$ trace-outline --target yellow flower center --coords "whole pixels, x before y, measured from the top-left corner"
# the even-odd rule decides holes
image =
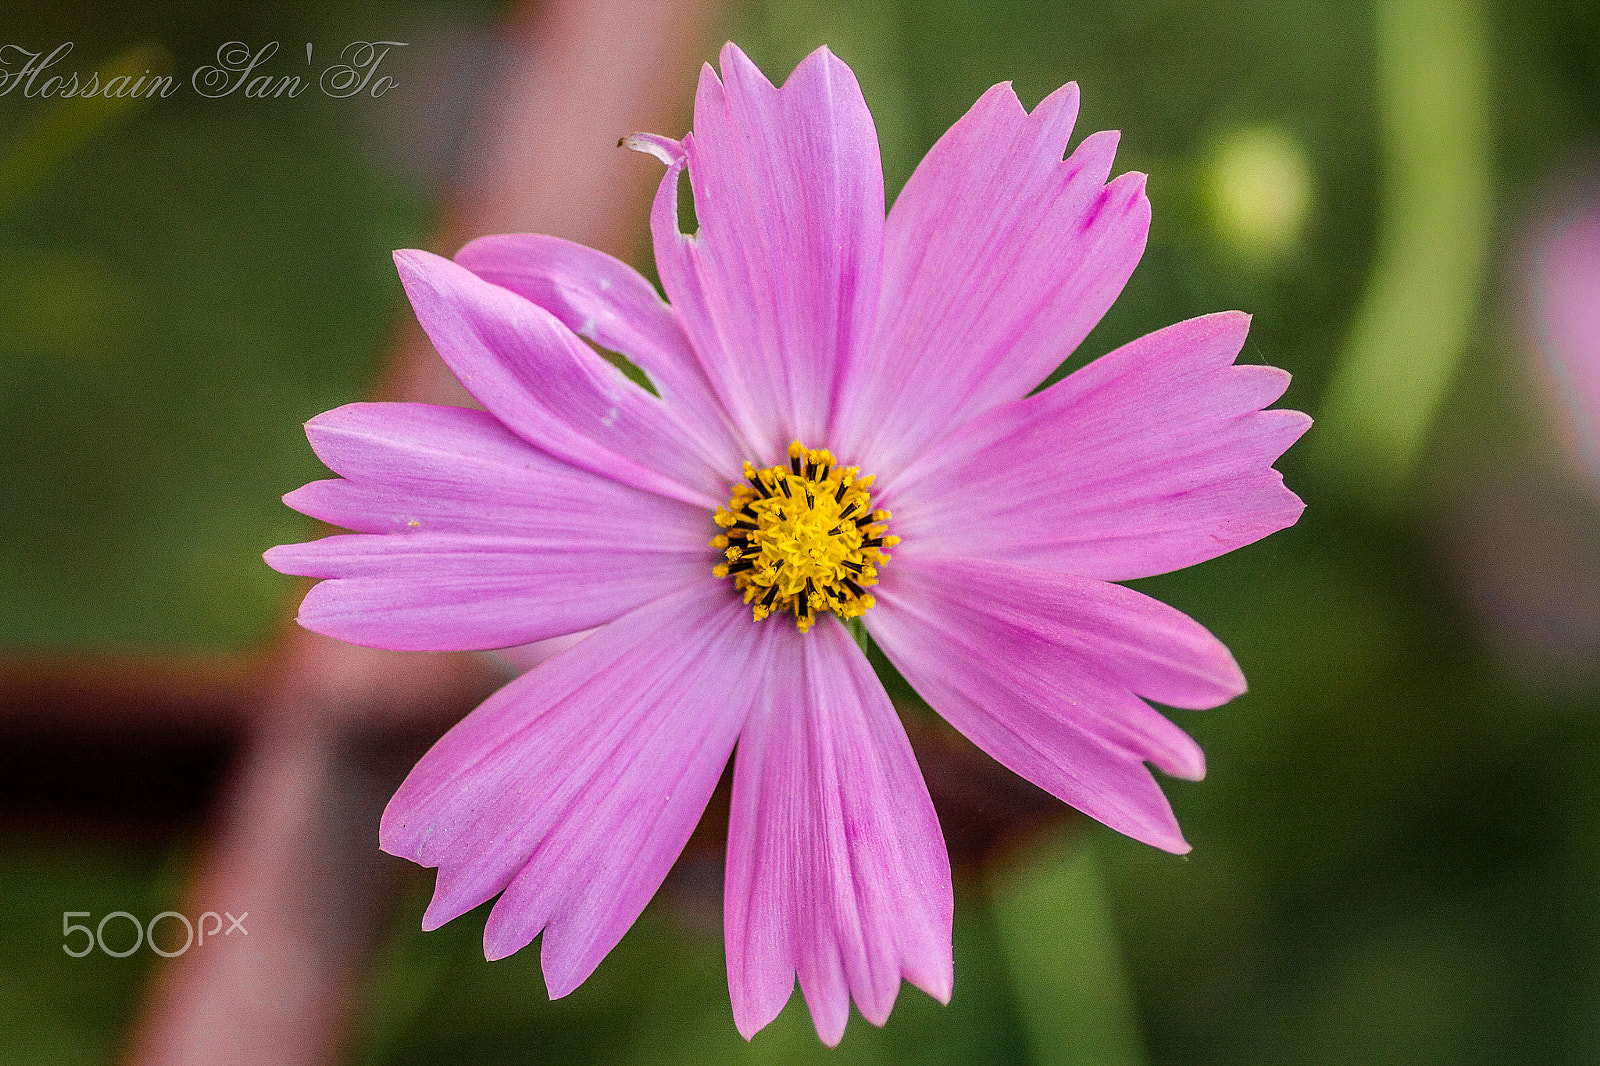
[[[807,449],[797,440],[788,447],[789,465],[759,469],[747,462],[743,468],[747,481],[734,485],[729,505],[718,508],[714,521],[723,530],[709,544],[723,551],[727,561],[714,567],[714,576],[731,578],[758,621],[780,611],[792,611],[801,633],[810,628],[818,612],[831,611],[843,620],[858,617],[874,605],[874,597],[864,590],[877,582],[878,568],[891,558],[881,548],[898,543],[899,537],[885,536],[889,511],[872,509],[869,490],[874,476],[859,477],[859,467],[840,468],[830,451]]]

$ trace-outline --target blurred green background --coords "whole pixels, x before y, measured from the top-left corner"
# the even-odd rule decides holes
[[[1535,377],[1520,297],[1526,237],[1600,149],[1600,5],[1578,1],[1075,0],[875,0],[850,6],[766,0],[732,7],[705,53],[732,36],[776,79],[821,42],[855,66],[878,123],[891,198],[931,142],[992,82],[1011,79],[1027,105],[1069,79],[1083,86],[1080,131],[1122,129],[1119,168],[1147,171],[1155,221],[1143,265],[1070,366],[1177,319],[1236,306],[1256,315],[1245,357],[1295,374],[1286,403],[1320,423],[1279,465],[1309,507],[1297,527],[1204,566],[1138,584],[1202,621],[1233,648],[1252,690],[1219,712],[1177,715],[1208,752],[1208,780],[1165,784],[1195,852],[1177,859],[1093,827],[1070,842],[1038,843],[958,886],[956,998],[946,1009],[908,988],[883,1032],[854,1019],[839,1051],[821,1050],[798,1003],[747,1047],[730,1022],[718,917],[657,904],[577,994],[549,1004],[532,950],[491,966],[480,958],[481,911],[428,936],[416,931],[431,876],[418,873],[363,998],[359,1063],[494,1062],[1583,1063],[1600,1061],[1600,499],[1567,460]],[[385,99],[205,100],[190,92],[102,114],[0,96],[0,652],[133,648],[248,655],[279,623],[294,585],[259,562],[262,549],[310,532],[278,496],[320,474],[299,423],[365,393],[403,306],[388,251],[428,243],[431,216],[463,162],[451,135],[475,99],[499,13],[494,3],[151,3],[89,9],[23,0],[0,9],[0,45],[73,43],[77,70],[160,63],[181,74],[211,60],[220,42],[404,40]],[[198,823],[127,826],[20,816],[12,803],[0,834],[0,1062],[105,1063],[126,1037],[152,957],[64,959],[53,936],[63,900],[97,913],[173,907],[196,856]]]

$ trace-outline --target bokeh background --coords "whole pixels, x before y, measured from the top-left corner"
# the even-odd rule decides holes
[[[694,29],[697,59],[731,36],[776,80],[822,42],[854,65],[877,121],[891,198],[929,145],[993,82],[1010,79],[1027,105],[1070,79],[1084,92],[1079,131],[1122,130],[1118,169],[1147,171],[1155,218],[1142,266],[1069,367],[1179,318],[1233,307],[1256,315],[1244,358],[1293,372],[1286,403],[1319,423],[1278,466],[1309,506],[1298,526],[1211,563],[1137,585],[1193,615],[1231,646],[1251,691],[1218,712],[1174,714],[1208,752],[1207,780],[1165,784],[1195,851],[1179,859],[1070,819],[1014,818],[990,836],[958,874],[955,1000],[943,1009],[909,987],[882,1032],[854,1018],[840,1050],[820,1049],[799,1002],[747,1046],[727,1010],[714,856],[692,860],[590,981],[565,1001],[547,1001],[533,948],[492,966],[481,959],[482,910],[429,935],[417,930],[432,876],[390,859],[396,884],[364,942],[333,1062],[1350,1063],[1587,1063],[1600,1061],[1600,485],[1581,453],[1590,418],[1541,317],[1541,247],[1586,208],[1600,179],[1600,5],[1582,0],[998,0],[873,0],[855,5],[760,0],[710,8]],[[482,164],[472,125],[504,74],[506,9],[489,2],[148,3],[97,7],[20,0],[0,8],[0,42],[38,50],[73,41],[71,68],[193,71],[227,41],[284,42],[277,66],[291,71],[307,41],[327,55],[353,40],[407,41],[384,64],[397,85],[381,98],[172,98],[105,106],[0,96],[0,663],[11,699],[0,719],[0,1062],[105,1063],[131,1055],[164,979],[157,955],[66,957],[57,936],[61,913],[184,909],[246,728],[102,724],[138,693],[105,663],[180,663],[198,702],[271,656],[298,591],[259,561],[263,548],[315,534],[278,496],[322,474],[299,427],[315,413],[370,394],[406,313],[388,252],[440,241],[439,216]],[[71,680],[77,665],[101,679],[79,722],[49,721],[21,676]],[[639,267],[649,270],[641,202],[625,201]]]

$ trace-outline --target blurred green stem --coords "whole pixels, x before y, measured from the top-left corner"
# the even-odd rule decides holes
[[[1080,835],[1069,841],[1048,843],[1022,861],[991,874],[987,884],[1000,938],[1035,1066],[1142,1066],[1147,1060],[1113,922],[1092,843]]]
[[[1405,491],[1473,321],[1488,256],[1492,186],[1489,88],[1491,83],[1487,20],[1479,0],[1381,0],[1375,5],[1377,82],[1386,165],[1376,264],[1334,374],[1314,438],[1314,457],[1330,475],[1379,500],[1395,499]]]
[[[845,624],[852,637],[864,653],[869,652],[869,639],[864,627],[863,620],[859,617],[846,620]]]

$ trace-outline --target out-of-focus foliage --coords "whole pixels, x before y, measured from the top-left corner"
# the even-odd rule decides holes
[[[141,645],[242,648],[261,638],[282,610],[286,583],[259,564],[260,550],[305,528],[276,498],[314,472],[297,425],[318,412],[359,395],[375,366],[399,299],[388,252],[424,240],[427,196],[364,148],[381,101],[332,100],[313,92],[292,100],[205,99],[190,90],[141,103],[82,138],[84,102],[28,99],[15,89],[0,100],[0,150],[54,163],[48,176],[27,170],[32,195],[0,216],[0,471],[8,506],[0,510],[0,647]],[[150,5],[131,23],[107,8],[97,16],[24,3],[0,15],[0,41],[38,50],[73,42],[65,69],[110,71],[133,33],[162,42],[179,77],[215,59],[215,47],[232,38],[333,40],[348,33],[352,12],[318,15],[312,6],[257,13]],[[420,19],[402,7],[379,21]],[[72,141],[70,157],[41,140]]]
[[[1305,150],[1289,132],[1270,124],[1230,129],[1216,139],[1204,164],[1205,211],[1218,237],[1240,255],[1266,269],[1300,251],[1315,200],[1314,182]]]
[[[1348,487],[1392,496],[1408,490],[1434,417],[1451,380],[1474,321],[1488,263],[1492,191],[1489,27],[1477,0],[1381,0],[1375,6],[1375,46],[1385,168],[1378,252],[1321,414],[1323,426],[1312,453],[1324,457],[1323,476]]]
[[[1600,12],[1581,0],[1525,0],[1463,9],[1488,63],[1483,113],[1456,117],[1484,129],[1487,232],[1487,280],[1462,297],[1463,338],[1399,492],[1375,509],[1359,451],[1323,468],[1293,450],[1280,466],[1310,508],[1293,530],[1198,568],[1139,584],[1194,615],[1231,646],[1252,691],[1220,711],[1178,716],[1207,749],[1208,780],[1166,785],[1195,852],[1182,860],[1091,830],[1101,886],[1061,872],[1000,869],[966,883],[958,899],[956,997],[947,1009],[908,988],[884,1032],[854,1020],[839,1051],[818,1048],[798,1002],[749,1046],[732,1029],[716,915],[660,904],[571,998],[546,1003],[534,950],[493,965],[481,961],[481,910],[431,935],[417,932],[427,878],[419,876],[369,986],[359,1062],[1048,1062],[1053,1029],[1038,1020],[1039,980],[1070,951],[1114,969],[1116,948],[1073,925],[1105,893],[1148,1061],[1177,1064],[1561,1063],[1600,1061],[1600,622],[1600,505],[1562,472],[1526,363],[1515,299],[1520,235],[1549,193],[1600,145]],[[413,41],[398,79],[435,74],[431,98],[355,101],[158,100],[99,133],[0,220],[0,576],[0,642],[12,647],[138,645],[248,650],[281,614],[291,587],[258,563],[259,550],[304,531],[276,497],[319,473],[298,423],[361,394],[401,304],[387,251],[425,241],[429,197],[414,141],[417,118],[451,82],[447,45],[486,31],[492,10],[390,1],[363,5],[142,5],[139,12],[68,12],[29,2],[0,12],[0,43],[76,41],[81,66],[152,40],[188,71],[228,39],[332,42],[382,34]],[[850,5],[762,0],[734,10],[726,27],[775,78],[824,41],[857,69],[878,123],[891,197],[931,142],[992,82],[1010,78],[1028,105],[1068,79],[1084,90],[1080,131],[1121,128],[1120,169],[1146,170],[1155,214],[1148,253],[1125,293],[1066,369],[1178,318],[1236,306],[1256,315],[1245,358],[1294,372],[1286,404],[1320,415],[1393,227],[1407,225],[1378,77],[1385,35],[1372,6],[1276,0],[872,1]],[[0,1058],[102,1061],[131,1017],[143,961],[63,965],[53,923],[63,894],[92,907],[175,904],[177,840],[42,842],[37,832],[0,837],[0,983],[34,997],[0,1009]],[[1242,254],[1235,192],[1257,181],[1300,204],[1273,254]],[[38,102],[0,97],[0,153],[37,120]],[[1377,328],[1361,344],[1401,364],[1415,353]],[[1432,226],[1452,222],[1447,203],[1430,205]]]

